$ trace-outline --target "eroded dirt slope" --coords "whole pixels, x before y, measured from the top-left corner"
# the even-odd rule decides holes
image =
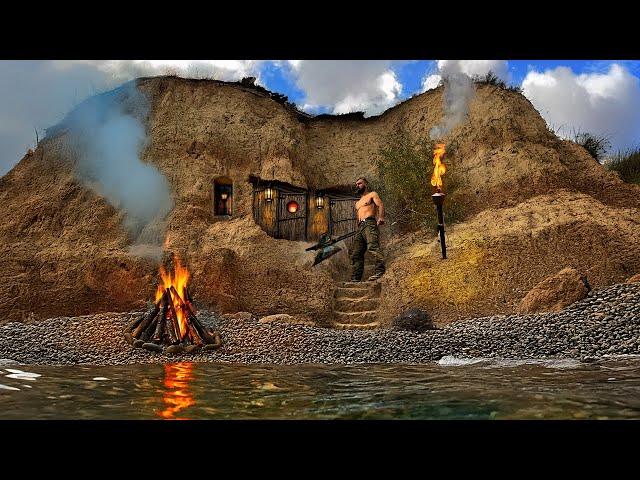
[[[289,313],[326,321],[330,312],[332,281],[342,256],[311,271],[312,254],[304,251],[305,243],[276,240],[266,235],[252,220],[250,175],[316,188],[350,184],[357,175],[376,176],[375,161],[391,135],[400,127],[419,139],[442,117],[442,88],[412,98],[377,117],[361,119],[352,116],[311,118],[279,103],[262,92],[236,84],[160,77],[138,80],[138,88],[150,99],[150,113],[143,119],[150,140],[142,159],[157,166],[169,181],[175,206],[167,220],[165,250],[179,254],[193,271],[193,291],[197,303],[224,312],[247,310],[260,314]],[[532,285],[570,263],[586,273],[595,286],[615,283],[640,270],[639,248],[640,187],[625,184],[614,174],[606,171],[579,146],[556,138],[526,98],[516,93],[481,84],[477,88],[468,119],[444,139],[463,178],[467,219],[449,230],[449,261],[441,263],[433,231],[391,239],[386,247],[390,262],[380,314],[385,321],[406,306],[418,305],[430,309],[438,321],[446,322],[461,316],[510,312]],[[0,195],[5,212],[0,227],[0,321],[134,309],[142,306],[155,289],[157,263],[129,251],[134,240],[122,226],[123,214],[74,178],[74,156],[63,128],[45,140],[0,181]],[[212,216],[211,181],[222,174],[234,180],[234,219],[222,221]]]

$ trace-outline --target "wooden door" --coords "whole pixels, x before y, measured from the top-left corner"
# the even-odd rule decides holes
[[[307,195],[304,193],[290,193],[278,191],[277,208],[277,221],[276,238],[280,238],[297,241],[306,241],[307,217]]]

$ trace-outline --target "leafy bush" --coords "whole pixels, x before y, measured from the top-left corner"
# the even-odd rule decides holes
[[[377,163],[379,182],[373,186],[381,196],[385,204],[387,220],[394,230],[403,232],[412,231],[422,228],[437,228],[437,216],[431,196],[434,190],[430,183],[433,170],[433,158],[434,142],[428,140],[412,141],[405,130],[400,130],[390,137],[387,147],[382,149]],[[455,165],[455,144],[446,146],[447,152],[443,159],[447,169],[444,179],[444,191],[447,195],[444,208],[446,223],[453,223],[461,219],[463,214],[462,203],[456,193],[460,184]]]
[[[617,171],[625,182],[631,183],[640,184],[640,147],[636,147],[625,151],[619,151],[604,162],[605,167],[610,170]]]
[[[572,140],[586,149],[589,154],[596,160],[600,162],[603,158],[603,157],[609,149],[611,145],[609,136],[605,134],[599,135],[600,136],[591,133],[576,131],[574,130],[572,136]]]
[[[483,76],[477,75],[473,76],[472,79],[474,83],[492,85],[502,89],[519,93],[522,93],[522,90],[519,86],[515,85],[508,86],[508,85],[490,70],[487,74]]]
[[[476,83],[488,84],[489,85],[497,86],[504,89],[507,87],[504,81],[503,81],[490,70],[485,76],[474,75],[473,80]]]

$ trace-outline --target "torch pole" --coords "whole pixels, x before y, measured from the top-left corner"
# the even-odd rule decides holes
[[[442,259],[446,259],[446,252],[445,233],[444,224],[443,209],[443,205],[445,194],[439,190],[431,196],[436,207],[437,212],[438,228],[440,239],[442,255]]]

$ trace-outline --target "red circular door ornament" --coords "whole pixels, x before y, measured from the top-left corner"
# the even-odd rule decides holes
[[[299,204],[295,201],[291,201],[287,203],[286,207],[288,212],[291,213],[295,213],[297,212],[299,208]]]

